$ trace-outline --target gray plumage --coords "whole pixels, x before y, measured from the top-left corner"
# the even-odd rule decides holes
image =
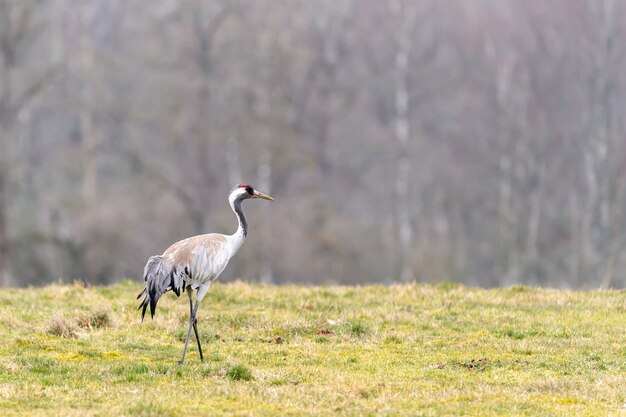
[[[241,206],[243,200],[253,198],[273,200],[273,198],[257,191],[247,184],[240,184],[232,189],[229,195],[229,203],[238,220],[239,226],[236,232],[232,235],[226,235],[213,233],[195,236],[177,242],[172,245],[161,255],[151,256],[145,266],[143,275],[145,286],[137,298],[144,297],[139,306],[142,311],[142,322],[149,305],[152,319],[155,315],[157,303],[164,293],[172,290],[178,297],[182,291],[188,293],[190,306],[190,321],[182,357],[179,364],[184,362],[187,347],[192,329],[194,330],[201,361],[203,357],[197,326],[197,312],[200,302],[206,294],[211,283],[223,272],[229,261],[237,252],[243,243],[247,234],[247,221]],[[192,290],[197,290],[195,305],[192,300]]]
[[[144,275],[145,287],[143,291],[138,295],[138,299],[145,294],[145,296],[138,308],[142,308],[142,322],[147,308],[149,306],[152,319],[156,311],[156,306],[158,301],[163,294],[168,291],[173,290],[177,296],[180,296],[180,291],[183,281],[182,277],[177,272],[175,266],[162,255],[157,255],[149,258],[144,269]]]

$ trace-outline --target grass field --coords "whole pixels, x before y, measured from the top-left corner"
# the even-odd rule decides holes
[[[161,299],[155,319],[141,322],[135,298],[140,289],[137,283],[125,282],[110,287],[90,288],[54,285],[36,289],[4,290],[0,293],[0,415],[107,416],[281,415],[428,416],[490,415],[565,416],[626,416],[626,293],[622,291],[570,292],[519,287],[491,290],[474,289],[452,285],[429,286],[417,285],[346,287],[278,287],[236,283],[213,286],[199,309],[199,324],[206,360],[201,364],[192,341],[185,366],[177,366],[188,321],[188,298],[183,294],[180,299],[169,293]]]

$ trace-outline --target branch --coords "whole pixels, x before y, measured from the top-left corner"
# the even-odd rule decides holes
[[[10,118],[15,115],[23,108],[29,104],[33,99],[57,73],[62,64],[56,64],[50,68],[36,80],[32,83],[23,91],[19,97],[15,99],[13,103],[9,103],[8,113]]]

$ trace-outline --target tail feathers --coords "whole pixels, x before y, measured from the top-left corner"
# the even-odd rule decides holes
[[[142,309],[142,322],[149,305],[152,319],[156,311],[156,306],[159,299],[166,291],[173,290],[179,297],[182,284],[182,280],[179,274],[177,274],[175,265],[165,259],[160,255],[150,257],[144,269],[145,288],[138,294],[137,299],[144,297],[140,304],[138,309]]]
[[[148,296],[146,295],[146,296],[142,301],[139,306],[138,309],[142,309],[143,306],[142,317],[142,321],[143,321],[148,303]],[[146,289],[144,286],[144,289],[138,294],[137,299],[141,298],[144,294],[146,294]]]

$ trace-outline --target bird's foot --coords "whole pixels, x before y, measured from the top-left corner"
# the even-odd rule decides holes
[[[183,365],[184,361],[184,359],[179,360],[178,363],[177,361],[178,365]]]

